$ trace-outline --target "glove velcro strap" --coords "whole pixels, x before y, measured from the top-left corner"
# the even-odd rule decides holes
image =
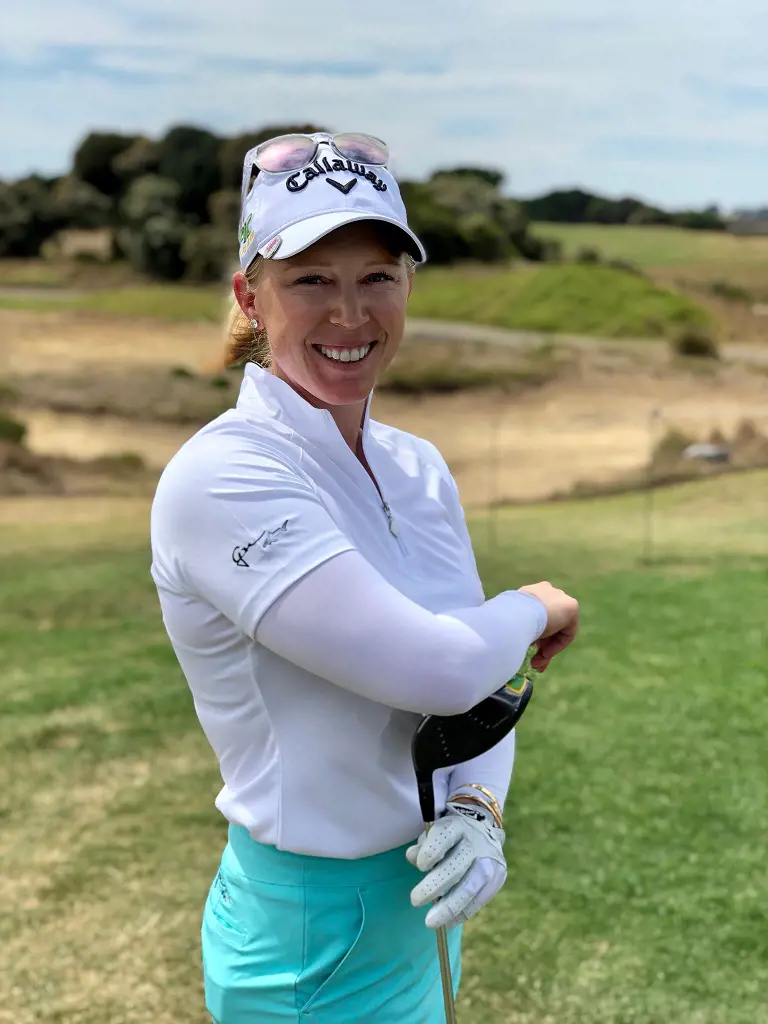
[[[498,828],[503,830],[503,823],[499,806],[495,800],[493,805],[482,797],[471,794],[458,793],[451,796],[446,803],[463,804],[474,804],[482,806],[489,812]]]

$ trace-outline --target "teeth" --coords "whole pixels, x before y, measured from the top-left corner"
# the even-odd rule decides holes
[[[363,359],[368,353],[372,347],[370,343],[364,347],[348,349],[350,348],[339,349],[327,348],[324,346],[317,346],[322,354],[328,358],[343,362],[354,362]]]

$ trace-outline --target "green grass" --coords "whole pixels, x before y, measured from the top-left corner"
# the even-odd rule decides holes
[[[606,267],[565,264],[520,267],[504,270],[427,268],[417,274],[409,306],[411,316],[485,324],[513,329],[603,337],[654,337],[667,336],[683,325],[709,326],[709,315],[696,304],[682,295],[661,288],[644,277]]]
[[[408,315],[534,331],[616,337],[666,336],[685,323],[708,327],[708,315],[690,299],[664,289],[639,276],[609,268],[568,265],[538,265],[499,270],[479,267],[427,268],[417,274]],[[227,306],[227,294],[222,287],[154,284],[99,290],[76,296],[61,295],[55,299],[58,308],[124,317],[147,317],[161,320],[222,322]],[[0,296],[0,309],[39,309],[39,296]]]
[[[574,256],[580,248],[596,248],[607,258],[625,259],[642,267],[721,266],[727,269],[735,264],[768,267],[768,237],[735,237],[726,232],[696,231],[664,226],[637,226],[536,222],[533,227],[537,235],[556,239],[562,242],[567,256]]]
[[[544,578],[567,588],[582,601],[583,628],[578,642],[537,681],[535,698],[519,730],[516,778],[506,810],[510,879],[501,894],[467,927],[465,970],[459,1009],[461,1024],[668,1024],[766,1024],[768,986],[768,875],[765,868],[765,822],[768,811],[764,635],[767,473],[687,485],[657,494],[656,565],[640,567],[644,496],[509,510],[471,523],[487,593]],[[89,522],[81,501],[67,526],[68,504],[62,501],[47,526],[25,521],[0,529],[0,702],[0,846],[5,890],[0,940],[1,1011],[16,1024],[193,1024],[202,1021],[198,931],[202,904],[224,842],[224,826],[212,803],[220,779],[164,633],[147,568],[146,505]]]
[[[205,321],[222,322],[225,314],[227,296],[222,288],[214,285],[194,286],[175,284],[152,284],[100,290],[91,293],[72,297],[64,294],[55,298],[56,306],[61,309],[98,313],[119,317],[136,317],[175,321]],[[38,296],[0,296],[0,309],[37,309],[41,305]]]

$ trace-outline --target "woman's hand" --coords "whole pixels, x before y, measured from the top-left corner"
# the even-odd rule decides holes
[[[536,642],[537,652],[531,660],[531,667],[538,671],[545,671],[553,657],[572,643],[578,633],[579,623],[579,606],[578,601],[545,581],[532,585],[520,587],[520,591],[536,597],[544,603],[547,613],[547,624],[544,631]]]
[[[429,928],[453,927],[473,917],[502,888],[508,871],[503,853],[504,831],[497,827],[490,811],[478,803],[449,802],[444,815],[406,851],[407,861],[428,874],[410,893],[413,906],[420,907],[437,900],[426,916],[426,923]]]

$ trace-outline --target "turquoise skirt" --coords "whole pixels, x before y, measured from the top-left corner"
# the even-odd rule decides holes
[[[442,1024],[445,1019],[435,932],[425,926],[426,910],[411,907],[410,891],[424,875],[405,860],[405,847],[354,861],[296,855],[254,842],[243,827],[229,826],[229,840],[207,898],[202,925],[203,969],[207,1010],[217,1024],[269,1024],[289,1021],[329,1024]],[[460,978],[461,926],[448,931],[455,990]]]

